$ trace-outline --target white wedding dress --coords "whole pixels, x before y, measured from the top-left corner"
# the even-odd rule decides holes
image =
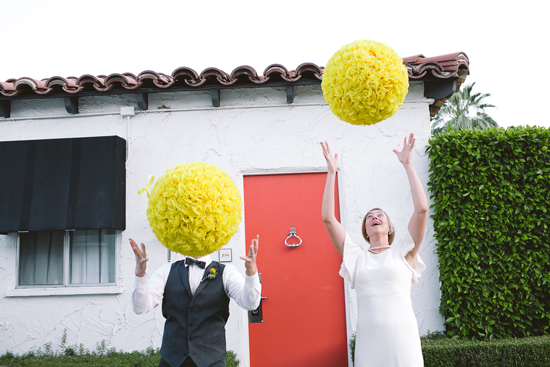
[[[347,280],[356,291],[358,303],[358,316],[356,334],[355,361],[355,367],[420,367],[424,366],[417,322],[412,307],[411,294],[411,284],[416,284],[421,273],[426,267],[418,254],[413,268],[403,257],[414,248],[414,243],[407,230],[406,236],[392,244],[391,248],[379,254],[374,254],[364,250],[347,235],[344,244],[344,252],[340,275]]]

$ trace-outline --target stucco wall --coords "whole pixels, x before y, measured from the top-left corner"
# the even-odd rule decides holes
[[[128,121],[118,114],[120,106],[136,106],[133,95],[90,97],[80,97],[80,114],[114,113],[100,116],[36,119],[17,119],[25,117],[66,116],[62,99],[16,101],[12,103],[12,119],[0,119],[1,141],[116,135],[129,139],[130,155],[127,167],[127,229],[121,235],[119,263],[119,285],[124,289],[120,295],[80,295],[37,297],[5,297],[7,291],[14,288],[16,263],[15,235],[0,235],[0,354],[8,350],[17,353],[23,353],[51,342],[54,348],[59,346],[63,332],[67,329],[67,344],[83,343],[86,348],[95,349],[97,343],[105,340],[108,347],[131,351],[160,346],[164,320],[159,309],[146,315],[136,316],[131,309],[129,292],[131,287],[135,260],[128,242],[129,237],[148,245],[149,274],[166,262],[166,249],[159,244],[150,230],[146,217],[147,197],[136,192],[145,185],[148,175],[160,176],[165,170],[183,162],[202,161],[218,166],[229,174],[243,192],[243,174],[266,172],[301,172],[327,170],[319,143],[326,140],[340,157],[340,197],[342,223],[352,238],[361,241],[360,225],[364,212],[378,205],[387,211],[398,232],[405,231],[413,208],[406,174],[391,150],[402,147],[404,136],[413,131],[417,140],[413,161],[425,189],[428,178],[428,156],[424,153],[430,133],[428,102],[423,96],[422,83],[412,83],[404,106],[391,118],[374,126],[356,127],[338,120],[325,103],[319,86],[295,87],[295,104],[286,105],[284,89],[268,88],[229,90],[221,91],[221,108],[212,108],[209,92],[176,92],[149,94],[149,113],[139,113]],[[430,219],[420,253],[427,266],[419,285],[413,286],[412,299],[421,334],[443,328],[443,318],[438,314],[439,292],[437,260],[434,254],[433,225]],[[231,304],[231,315],[227,327],[228,349],[236,351],[244,366],[248,366],[248,328],[246,312]],[[244,220],[239,231],[226,246],[233,249],[233,263],[245,274],[238,257],[245,252]],[[355,331],[356,305],[353,292],[347,287],[348,333]]]

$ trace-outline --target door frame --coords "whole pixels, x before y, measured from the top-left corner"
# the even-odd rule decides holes
[[[321,173],[328,173],[327,167],[301,167],[299,168],[287,167],[281,168],[272,168],[268,169],[254,168],[241,169],[239,172],[240,188],[242,193],[242,202],[243,219],[246,219],[245,207],[244,203],[245,199],[244,190],[244,176],[251,176],[273,175],[296,174]],[[344,293],[346,326],[348,359],[348,366],[353,366],[351,358],[351,353],[349,343],[351,336],[356,332],[357,316],[357,298],[355,292],[352,291],[350,284],[342,278],[344,285]],[[342,190],[344,180],[341,168],[340,166],[337,171],[337,183],[340,212],[340,221],[345,228],[348,224],[346,219],[347,217],[342,209],[342,204],[344,196]],[[246,366],[250,366],[250,339],[248,318],[245,317],[246,326],[244,329],[246,333],[244,340],[248,341],[246,344]],[[245,233],[246,220],[242,220],[243,239],[240,246],[241,253],[246,253],[247,247]]]

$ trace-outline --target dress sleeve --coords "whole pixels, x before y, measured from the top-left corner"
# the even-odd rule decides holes
[[[354,243],[347,233],[346,234],[344,245],[343,262],[342,260],[341,268],[339,273],[341,277],[342,277],[350,283],[353,289],[355,285],[355,277],[358,260],[364,255],[364,251],[359,244]]]
[[[399,240],[397,244],[393,245],[399,252],[403,260],[412,273],[411,280],[412,284],[416,284],[419,282],[417,278],[421,277],[421,273],[426,269],[426,266],[421,258],[419,254],[417,254],[414,263],[414,267],[411,267],[409,263],[404,257],[414,248],[414,241],[407,229],[406,235],[405,233]]]

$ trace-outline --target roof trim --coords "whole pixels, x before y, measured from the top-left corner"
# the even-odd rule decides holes
[[[142,71],[137,76],[131,73],[114,73],[107,76],[86,74],[79,77],[65,77],[56,76],[46,79],[38,80],[27,77],[16,79],[9,79],[4,82],[0,82],[0,99],[6,100],[31,98],[39,96],[44,97],[66,97],[90,94],[88,92],[111,94],[133,92],[160,92],[164,90],[182,90],[214,88],[223,88],[273,86],[283,84],[319,84],[322,79],[324,68],[313,63],[302,63],[294,70],[289,70],[281,64],[271,64],[264,70],[263,75],[258,75],[257,71],[251,66],[243,65],[236,68],[229,74],[217,68],[212,67],[203,70],[200,74],[188,67],[180,67],[176,69],[169,75],[149,70]],[[461,84],[469,73],[469,60],[466,54],[462,52],[455,53],[427,58],[422,54],[406,57],[403,61],[408,70],[409,80],[415,81],[439,80],[453,78]]]

